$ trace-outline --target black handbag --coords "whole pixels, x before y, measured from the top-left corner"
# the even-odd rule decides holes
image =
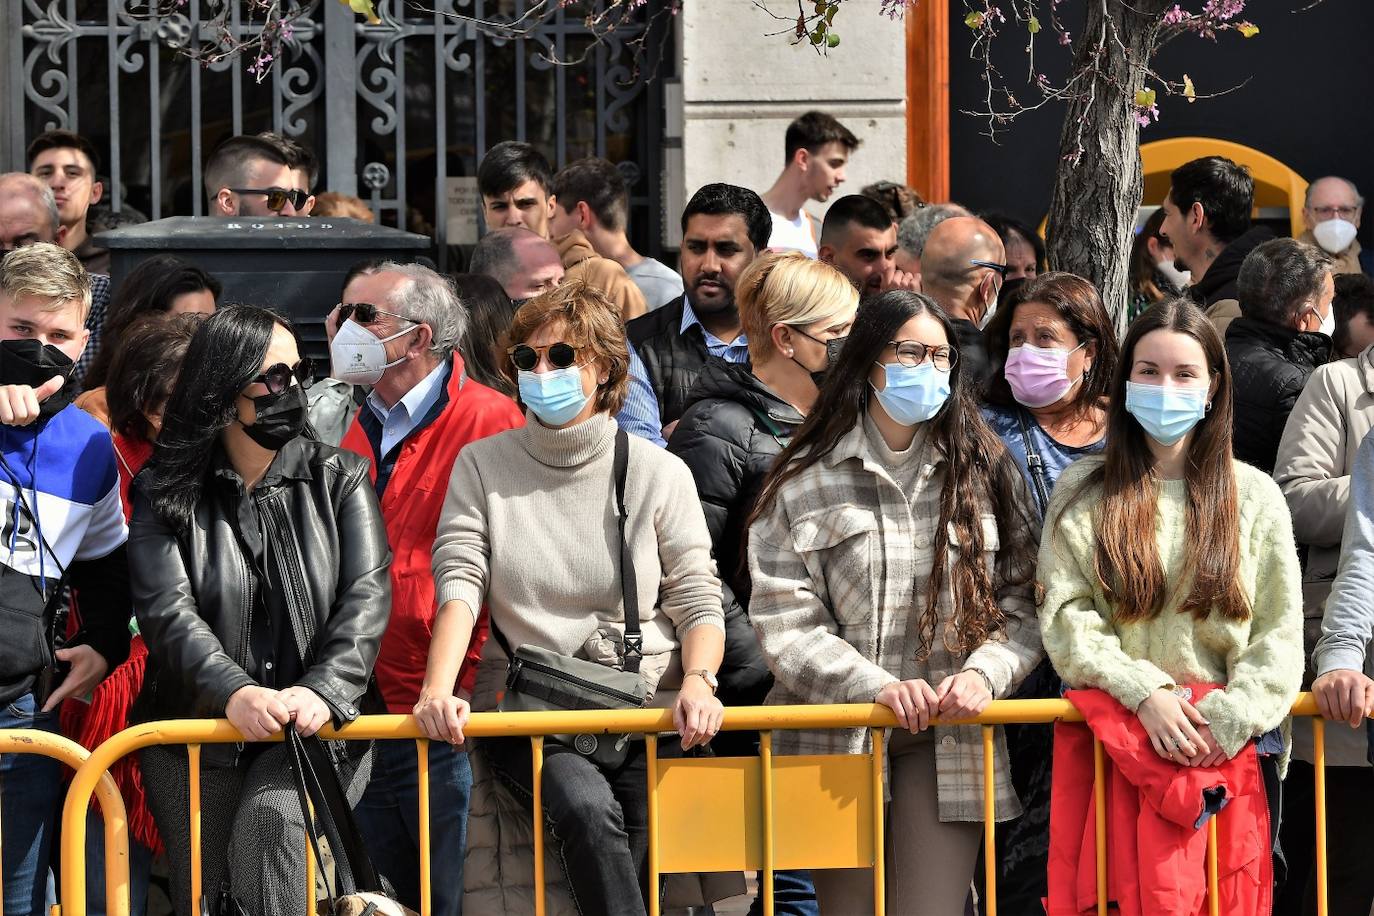
[[[628,435],[622,430],[617,430],[613,465],[620,545],[620,574],[625,610],[623,670],[529,645],[512,650],[493,619],[490,630],[509,660],[505,691],[498,708],[501,712],[643,708],[649,692],[639,673],[642,647],[636,578],[626,534],[625,485],[628,467]],[[630,749],[630,734],[583,733],[574,735],[554,735],[549,738],[568,747],[609,771],[623,766]]]

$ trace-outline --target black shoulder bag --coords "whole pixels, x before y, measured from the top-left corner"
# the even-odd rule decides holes
[[[505,693],[498,707],[501,712],[641,708],[647,699],[647,687],[639,674],[642,650],[636,578],[626,534],[625,486],[628,462],[628,434],[619,429],[615,440],[614,469],[621,561],[620,575],[625,607],[624,670],[554,652],[539,647],[523,645],[513,651],[492,619],[491,633],[509,659]],[[608,771],[620,768],[629,753],[630,735],[584,734],[551,736],[551,739],[571,748]]]

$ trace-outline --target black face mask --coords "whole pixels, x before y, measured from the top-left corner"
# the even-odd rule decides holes
[[[52,416],[67,406],[75,396],[69,381],[75,366],[74,361],[58,348],[50,344],[42,344],[37,339],[0,340],[0,385],[22,385],[37,389],[58,375],[68,380],[59,391],[40,403],[40,421]]]
[[[824,343],[826,354],[826,368],[818,371],[809,369],[793,357],[791,357],[794,362],[809,373],[813,382],[817,389],[821,388],[829,371],[834,368],[838,360],[840,351],[848,336],[821,341],[799,329],[793,328],[800,334],[818,343]]]
[[[277,394],[269,394],[251,399],[256,410],[256,421],[251,425],[243,425],[243,429],[250,439],[263,448],[272,451],[278,451],[302,433],[308,418],[308,406],[305,389],[298,383]]]

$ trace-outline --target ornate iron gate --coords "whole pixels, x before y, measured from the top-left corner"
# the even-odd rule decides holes
[[[242,41],[261,27],[242,18],[237,0],[186,0],[156,21],[149,16],[150,0],[0,0],[1,89],[3,96],[1,167],[23,169],[25,144],[41,130],[62,126],[83,133],[101,150],[109,206],[116,212],[136,211],[151,218],[205,212],[201,173],[204,156],[226,135],[272,129],[298,139],[316,150],[323,168],[316,188],[363,196],[383,222],[432,234],[442,259],[450,245],[476,240],[472,209],[477,161],[489,146],[506,139],[529,139],[557,165],[582,156],[602,155],[621,165],[631,182],[632,233],[643,251],[659,247],[662,97],[661,82],[644,77],[672,65],[655,57],[665,43],[649,31],[668,27],[651,1],[633,21],[598,39],[585,25],[586,12],[603,1],[536,4],[520,0],[380,0],[380,25],[364,24],[337,0],[282,0],[300,13],[286,47],[259,84],[239,58],[204,66],[184,53],[211,40],[209,21],[223,2],[235,3],[229,29]]]

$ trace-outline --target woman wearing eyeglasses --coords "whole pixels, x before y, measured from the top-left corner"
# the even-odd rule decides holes
[[[262,741],[290,726],[306,735],[356,719],[389,614],[389,554],[377,501],[363,459],[317,442],[306,422],[306,390],[314,373],[286,319],[262,308],[232,305],[206,320],[193,337],[167,405],[152,459],[136,481],[129,555],[134,608],[150,654],[145,682],[134,713],[139,720],[227,717],[249,743]],[[284,744],[207,745],[201,752],[201,886],[215,914],[221,892],[233,896],[250,916],[306,912],[305,838]],[[180,916],[200,913],[201,901],[191,900],[187,754],[181,747],[152,747],[141,758],[150,805],[171,859],[174,903]],[[357,744],[333,753],[352,802],[360,795],[368,774]]]
[[[886,878],[888,912],[937,916],[963,911],[982,834],[982,747],[979,727],[929,727],[931,718],[954,719],[977,715],[993,698],[1007,696],[1043,655],[1032,600],[1037,523],[1022,475],[973,402],[950,320],[933,300],[921,294],[892,290],[864,304],[813,409],[765,482],[749,532],[748,554],[753,587],[750,614],[776,682],[767,703],[880,703],[891,708],[900,725],[887,747],[890,802]],[[873,912],[869,870],[813,872],[821,914]],[[777,754],[865,753],[867,730],[846,731],[776,732],[772,740]],[[1010,783],[1005,743],[998,730],[994,763],[998,820],[1021,813]]]
[[[714,695],[724,641],[721,587],[710,553],[710,540],[691,474],[680,459],[634,436],[618,435],[615,417],[626,395],[629,354],[618,309],[604,295],[582,283],[569,283],[525,303],[511,325],[508,369],[527,412],[527,425],[472,443],[459,454],[434,543],[434,575],[439,608],[416,715],[429,738],[461,743],[469,706],[452,692],[480,608],[488,607],[493,638],[487,640],[472,697],[475,709],[491,709],[507,674],[507,654],[525,645],[621,669],[627,660],[622,555],[631,559],[642,649],[639,673],[657,706],[671,706],[684,750],[709,741],[722,724],[722,706]],[[646,912],[647,844],[646,763],[642,741],[634,740],[624,763],[609,769],[565,744],[551,740],[544,743],[543,803],[577,908],[586,916],[642,916]],[[532,799],[531,753],[528,738],[484,739],[479,754],[526,806]],[[615,493],[614,455],[628,447],[624,490],[627,515],[622,553]]]

